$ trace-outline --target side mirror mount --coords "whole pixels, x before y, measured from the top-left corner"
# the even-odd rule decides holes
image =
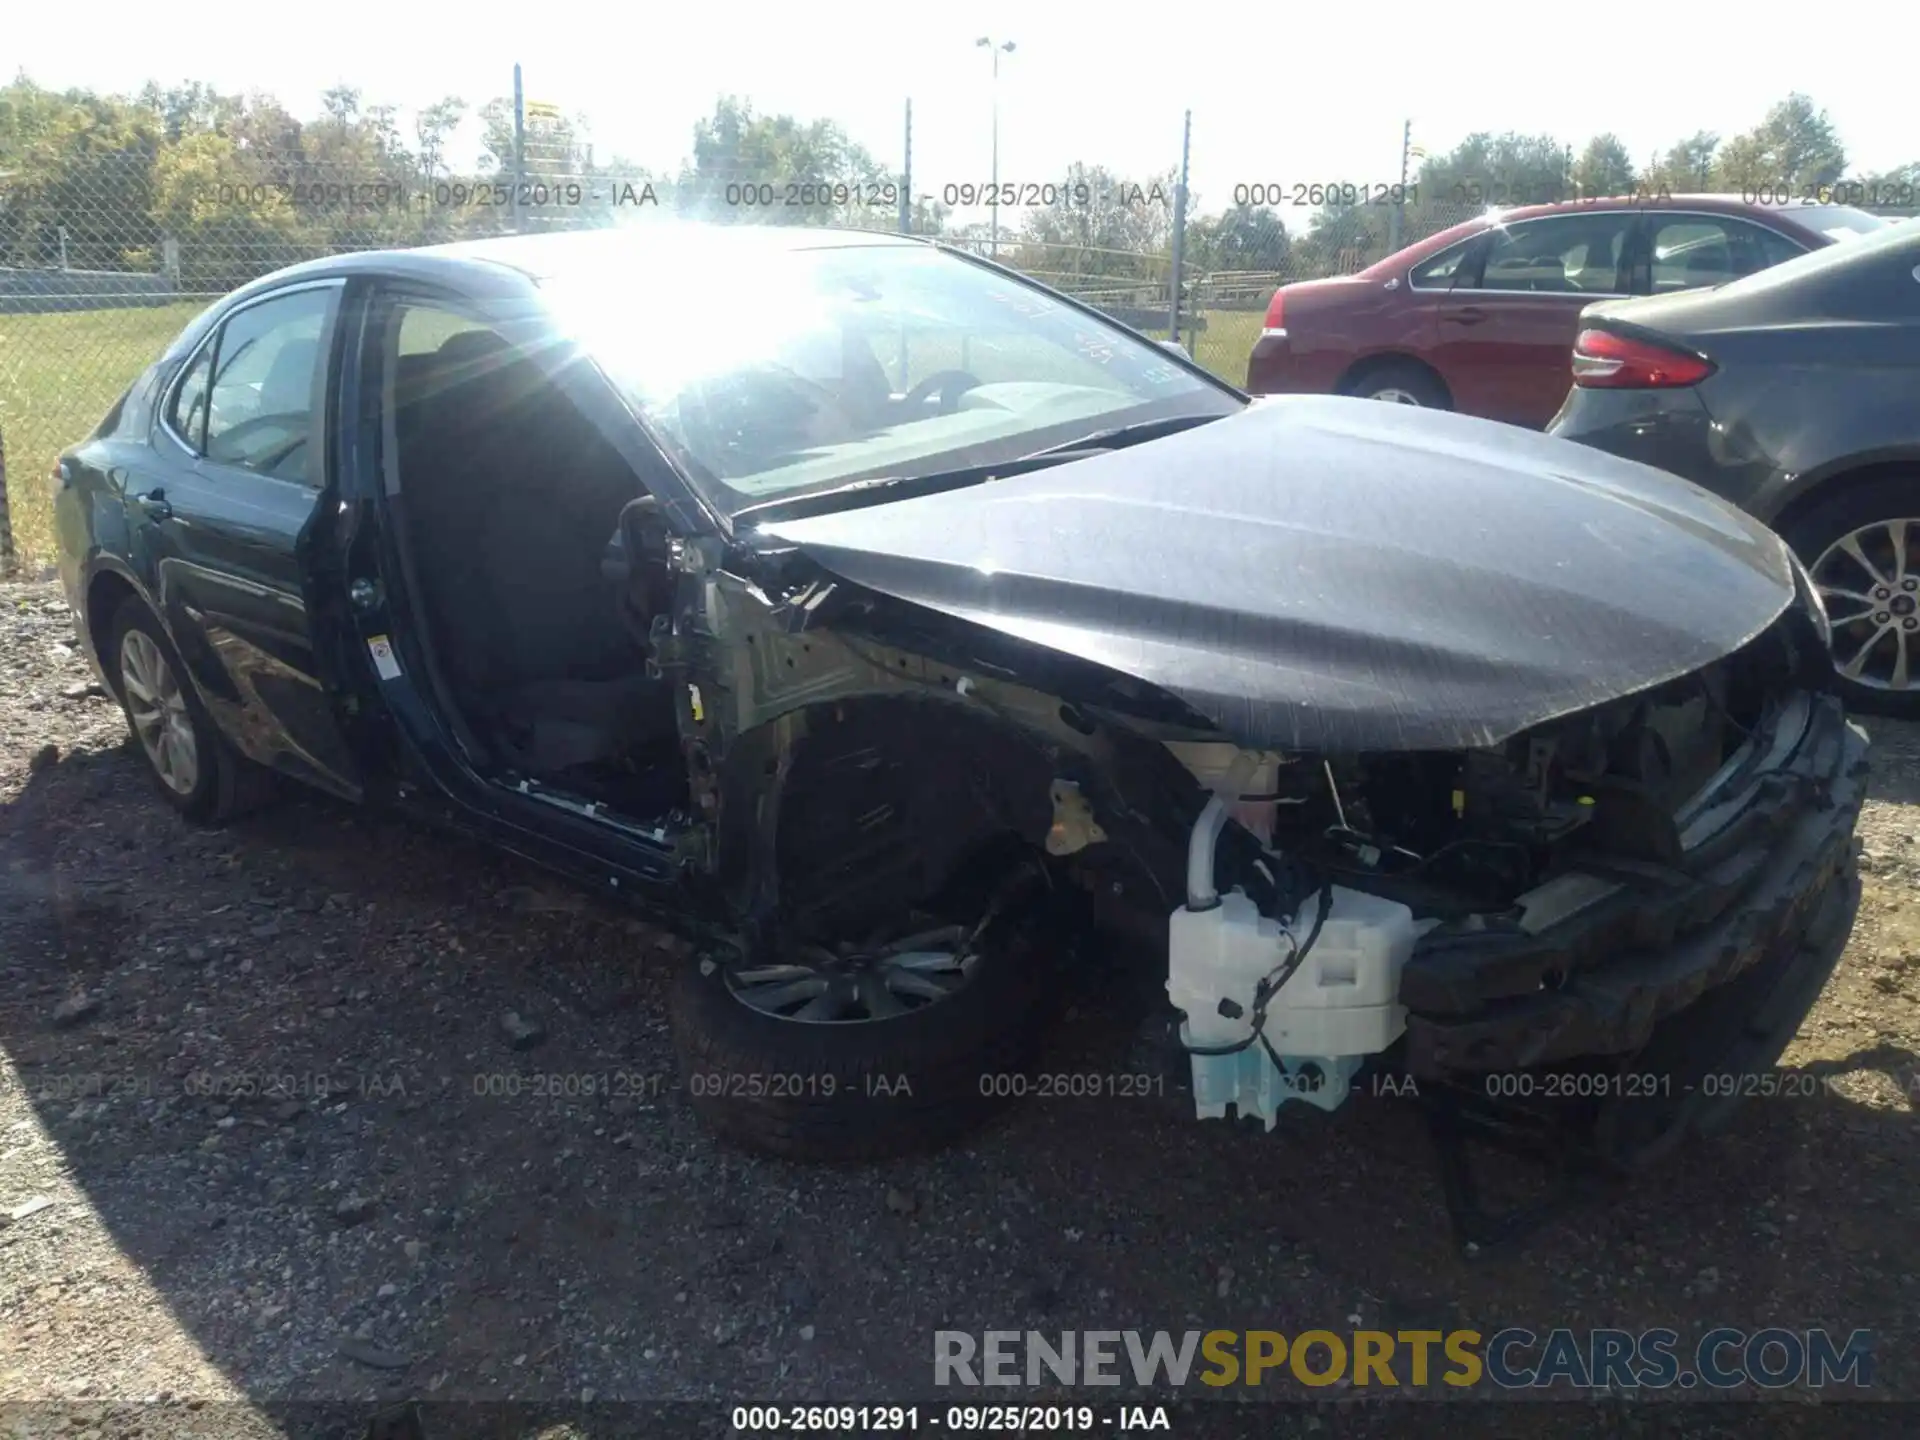
[[[1174,339],[1161,339],[1157,342],[1160,347],[1178,355],[1187,360],[1192,361],[1192,354],[1183,343]]]
[[[656,620],[670,616],[676,586],[670,563],[672,532],[655,496],[645,495],[627,503],[619,517],[618,528],[602,559],[602,575],[613,588],[616,608],[629,633],[643,644],[650,644]]]

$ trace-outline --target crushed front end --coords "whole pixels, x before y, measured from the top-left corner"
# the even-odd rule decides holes
[[[1607,1170],[1633,1170],[1721,1118],[1745,1075],[1775,1064],[1833,969],[1858,904],[1852,840],[1866,786],[1868,742],[1826,688],[1816,610],[1797,605],[1737,653],[1666,685],[1533,728],[1491,749],[1331,758],[1233,752],[1179,756],[1213,797],[1193,831],[1186,903],[1172,915],[1168,993],[1184,1017],[1198,1114],[1272,1115],[1287,1099],[1336,1106],[1365,1065],[1386,1069],[1454,1117],[1485,1119],[1501,1100],[1562,1099],[1544,1107],[1562,1138],[1572,1131]],[[1215,850],[1230,819],[1259,843]]]

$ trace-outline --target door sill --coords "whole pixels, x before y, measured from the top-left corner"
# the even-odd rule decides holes
[[[689,829],[688,823],[673,812],[651,817],[636,817],[617,810],[600,801],[527,777],[508,772],[490,781],[514,794],[532,799],[660,848],[672,849]]]

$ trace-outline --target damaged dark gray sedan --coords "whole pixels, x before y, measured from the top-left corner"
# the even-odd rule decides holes
[[[208,309],[55,473],[62,576],[84,636],[170,803],[205,822],[264,798],[280,774],[472,832],[687,927],[700,941],[675,986],[675,1028],[692,1105],[728,1136],[808,1157],[872,1156],[952,1137],[1020,1085],[1062,991],[1147,977],[1197,1115],[1274,1118],[1288,1101],[1332,1110],[1368,1071],[1408,1079],[1432,1115],[1457,1219],[1480,1226],[1462,1143],[1529,1132],[1604,1172],[1632,1171],[1722,1120],[1747,1076],[1773,1066],[1830,972],[1851,925],[1866,742],[1832,695],[1824,613],[1800,566],[1773,533],[1690,485],[1572,444],[1454,415],[1318,396],[1254,401],[1097,313],[988,263],[895,235],[664,225],[324,259],[267,277]]]

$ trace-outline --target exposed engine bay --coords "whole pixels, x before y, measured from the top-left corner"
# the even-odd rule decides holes
[[[1679,682],[1521,734],[1500,747],[1455,753],[1366,756],[1335,761],[1181,744],[1169,746],[1213,797],[1193,827],[1185,904],[1170,917],[1168,994],[1184,1023],[1198,1116],[1257,1115],[1270,1127],[1287,1099],[1334,1109],[1367,1059],[1399,1044],[1407,1032],[1408,1002],[1445,1001],[1444,985],[1408,983],[1417,950],[1439,957],[1465,946],[1513,953],[1620,894],[1626,880],[1675,885],[1753,803],[1760,779],[1778,780],[1813,732],[1809,697],[1785,701],[1752,653],[1743,652]],[[1461,986],[1461,1008],[1565,988],[1583,959],[1570,950],[1561,963],[1515,968],[1504,996]],[[1446,1054],[1427,1043],[1413,1059],[1433,1073],[1539,1060],[1504,1045]],[[1230,820],[1259,840],[1259,858],[1225,863],[1217,843]]]
[[[1571,852],[1599,850],[1621,857],[1671,863],[1680,853],[1678,806],[1708,780],[1760,715],[1758,693],[1729,697],[1729,664],[1721,664],[1647,694],[1540,727],[1496,748],[1445,754],[1389,754],[1332,761],[1265,756],[1273,788],[1237,804],[1235,814],[1273,848],[1324,873],[1357,881],[1362,889],[1403,901],[1419,916],[1448,920],[1507,907],[1554,872]],[[1224,767],[1195,767],[1191,747],[1171,747],[1208,787]],[[1730,708],[1730,699],[1747,717],[1743,725]]]

